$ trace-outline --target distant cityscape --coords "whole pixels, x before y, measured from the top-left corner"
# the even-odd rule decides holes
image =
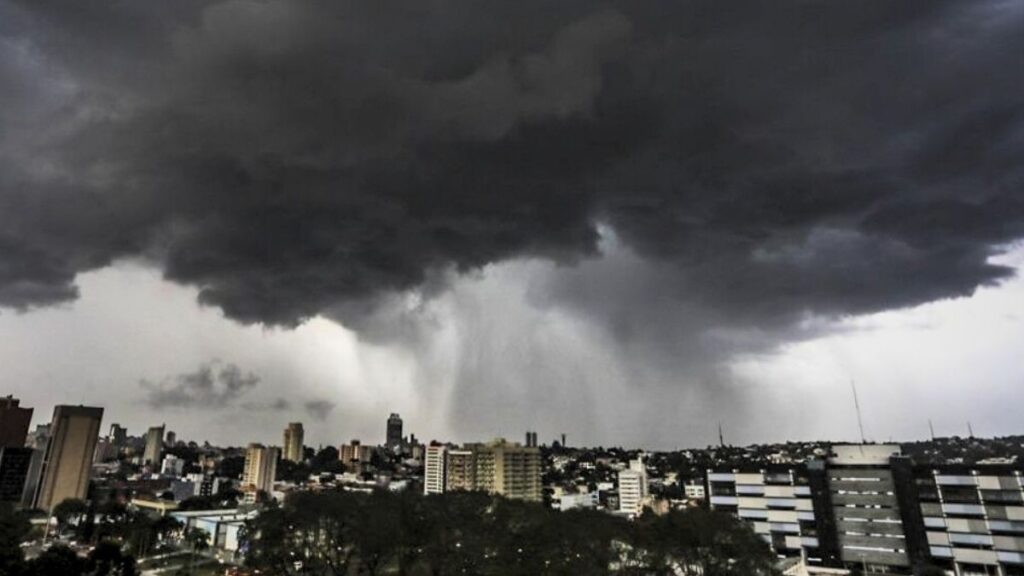
[[[0,500],[35,514],[34,521],[49,538],[54,512],[64,501],[117,502],[154,518],[171,517],[187,529],[200,528],[210,535],[210,558],[240,566],[245,557],[244,527],[268,505],[280,504],[294,494],[327,492],[439,494],[477,492],[533,503],[558,511],[596,510],[629,520],[645,515],[696,508],[726,513],[743,521],[768,544],[786,574],[912,573],[922,562],[957,575],[1024,576],[1024,436],[988,439],[952,437],[900,444],[838,444],[810,442],[735,447],[726,445],[667,452],[568,446],[564,435],[549,444],[539,444],[537,431],[526,431],[522,443],[499,438],[460,445],[406,435],[402,416],[392,412],[383,422],[384,444],[372,445],[356,439],[315,450],[305,445],[302,422],[284,423],[281,446],[220,447],[192,442],[161,424],[135,435],[116,422],[103,430],[103,407],[57,405],[50,422],[29,430],[34,410],[10,396],[0,399]]]

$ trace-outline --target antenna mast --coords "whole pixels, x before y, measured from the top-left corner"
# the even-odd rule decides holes
[[[854,380],[850,380],[851,385],[859,429],[862,444],[866,444],[866,441],[859,402],[857,391]]]
[[[929,419],[928,422],[930,432],[931,440],[934,441],[935,439],[935,434],[933,426],[931,419]]]
[[[718,424],[718,429],[720,444],[721,447],[725,447],[724,436],[723,437],[722,426],[720,422]]]
[[[969,438],[974,438],[974,434],[971,423],[968,420],[967,425],[969,433]]]

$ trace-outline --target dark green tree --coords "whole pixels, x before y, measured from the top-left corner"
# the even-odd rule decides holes
[[[81,523],[89,511],[89,506],[83,501],[79,499],[66,499],[55,506],[52,511],[52,516],[56,518],[58,526],[58,531],[62,533],[70,526]]]
[[[24,554],[19,544],[29,535],[31,529],[28,517],[23,513],[14,509],[13,505],[8,502],[0,502],[0,574],[18,574],[24,567]]]
[[[135,558],[128,554],[123,553],[121,546],[113,541],[102,541],[91,551],[86,561],[85,568],[90,576],[134,576],[138,574]]]
[[[81,576],[85,569],[85,562],[77,556],[75,552],[64,546],[57,545],[51,547],[29,562],[25,572],[26,576]]]

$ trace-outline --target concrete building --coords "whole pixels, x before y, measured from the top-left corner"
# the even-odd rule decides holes
[[[51,431],[51,424],[39,424],[28,436],[26,443],[29,447],[42,451],[45,451],[49,442]]]
[[[369,462],[372,457],[373,447],[362,445],[359,439],[352,439],[350,443],[339,447],[339,460],[348,466],[357,463],[362,463]]]
[[[683,487],[685,497],[690,500],[702,500],[706,499],[706,490],[704,484],[694,483],[686,483]]]
[[[806,470],[796,467],[777,466],[766,469],[757,469],[713,472],[708,474],[709,506],[715,510],[730,512],[751,523],[754,531],[767,541],[778,556],[802,558],[812,565],[820,565],[824,563],[818,537],[818,517],[815,513],[810,478]]]
[[[445,491],[468,491],[476,489],[476,466],[474,452],[470,450],[457,450],[449,449],[446,454],[446,468]]]
[[[304,459],[304,431],[302,423],[297,422],[289,423],[283,434],[283,453],[282,457],[293,462],[302,462]]]
[[[273,447],[268,447],[253,442],[247,448],[241,488],[246,500],[250,502],[256,501],[259,492],[264,492],[268,494],[272,491],[276,472],[277,461],[280,455],[280,450]]]
[[[475,489],[512,498],[516,498],[531,501],[540,501],[542,497],[540,452],[537,448],[525,447],[517,443],[510,443],[501,438],[486,444],[478,444],[466,446],[474,452],[475,468]]]
[[[127,438],[127,429],[116,423],[111,425],[109,433],[109,439],[116,448],[120,448],[125,446]]]
[[[446,461],[447,457],[447,447],[443,445],[431,445],[426,448],[426,455],[424,463],[424,494],[437,494],[445,492],[447,473]]]
[[[26,446],[26,441],[33,412],[33,408],[25,408],[20,406],[20,401],[9,395],[0,399],[0,447],[22,448]]]
[[[50,430],[51,434],[42,463],[41,478],[34,500],[34,507],[49,511],[56,505],[68,498],[83,499],[87,497],[92,462],[103,414],[103,408],[93,407],[59,405],[55,407]]]
[[[210,510],[202,511],[172,512],[168,515],[178,521],[186,530],[201,529],[207,532],[210,536],[210,546],[214,555],[219,558],[236,561],[241,559],[242,536],[247,522],[251,521],[258,516],[258,511],[254,510],[244,511],[237,509],[227,509],[225,510]]]
[[[891,459],[901,453],[899,445],[841,445],[833,447],[833,454],[829,459],[827,468],[829,492],[836,523],[840,558],[847,567],[859,567],[865,572],[892,572],[909,568],[910,564],[900,505],[896,494]]]
[[[205,475],[201,473],[192,473],[185,478],[194,484],[194,496],[211,496],[217,494],[221,488],[222,479],[218,477],[209,475]]]
[[[143,456],[143,464],[158,470],[159,468],[163,451],[165,424],[157,427],[151,427],[147,432],[145,439],[145,446]]]
[[[537,447],[538,445],[537,436],[537,432],[533,431],[526,431],[526,442],[525,447]]]
[[[386,440],[385,444],[388,449],[395,450],[401,447],[403,442],[403,422],[399,414],[395,413],[391,413],[387,421],[386,430]]]
[[[558,510],[565,511],[575,509],[594,509],[600,504],[599,492],[590,492],[571,494],[564,494],[556,501]]]
[[[638,516],[642,511],[644,502],[648,495],[648,483],[645,465],[642,456],[636,460],[630,462],[629,468],[619,471],[618,476],[619,511],[630,516]]]
[[[185,461],[178,457],[170,454],[163,459],[160,472],[164,476],[171,476],[180,477],[183,473]]]
[[[937,469],[923,468],[915,471],[915,483],[917,487],[928,552],[933,562],[957,575],[985,574],[995,576],[1024,576],[1024,478],[1020,469],[1007,466],[978,466],[974,467],[960,466],[944,466]]]
[[[5,446],[0,448],[0,501],[9,502],[20,505],[24,498],[24,492],[32,466],[33,458],[37,451],[30,448]]]

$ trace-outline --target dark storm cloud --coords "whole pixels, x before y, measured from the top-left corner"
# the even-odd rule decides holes
[[[310,415],[319,420],[325,419],[335,407],[335,403],[321,399],[307,401],[303,404],[304,408]]]
[[[245,373],[234,364],[223,364],[219,362],[211,362],[199,366],[196,371],[177,375],[155,383],[144,379],[139,384],[146,391],[145,403],[153,408],[219,409],[232,405],[257,385],[261,379],[251,373]],[[275,409],[288,408],[286,404]]]
[[[161,267],[167,279],[199,287],[200,299],[240,321],[290,325],[325,311],[356,321],[367,316],[351,306],[421,286],[445,270],[467,271],[522,255],[576,262],[595,253],[601,224],[646,263],[662,283],[652,292],[631,285],[609,306],[591,308],[569,278],[540,299],[567,301],[598,314],[622,309],[629,318],[608,320],[625,337],[658,301],[699,312],[701,326],[781,326],[805,316],[861,313],[967,294],[1012,272],[987,261],[1003,245],[1024,236],[1024,75],[1024,9],[1014,2],[644,2],[289,2],[239,1],[173,3],[0,2],[0,304],[22,309],[75,298],[74,275],[124,257],[142,257]]]

